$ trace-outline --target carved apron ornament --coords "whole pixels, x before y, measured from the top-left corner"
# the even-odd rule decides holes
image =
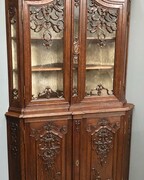
[[[97,126],[93,126],[89,125],[87,129],[88,132],[92,132],[91,136],[92,140],[92,148],[97,154],[99,158],[100,162],[101,165],[105,164],[109,153],[113,146],[113,136],[117,131],[120,127],[120,123],[119,122],[111,123],[106,119],[101,119],[100,121],[99,119]]]

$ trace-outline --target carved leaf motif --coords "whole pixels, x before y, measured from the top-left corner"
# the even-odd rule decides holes
[[[31,6],[30,9],[30,26],[31,30],[32,30],[37,33],[42,32],[42,37],[44,41],[43,45],[47,47],[51,46],[52,44],[52,31],[54,31],[56,33],[60,33],[64,28],[64,22],[63,18],[64,12],[64,8],[63,1],[61,0],[54,0],[47,5],[39,7],[35,7]]]
[[[108,35],[111,34],[115,35],[115,34],[117,27],[118,12],[117,9],[104,8],[104,7],[99,6],[95,0],[91,0],[89,4],[88,5],[88,23],[87,28],[90,33],[95,33],[97,39],[99,39],[99,45],[101,46],[105,45],[105,39],[110,36]]]
[[[120,123],[118,122],[114,123],[110,123],[107,119],[101,119],[96,126],[94,126],[88,125],[87,130],[88,132],[92,132],[93,131],[92,135],[91,133],[92,139],[92,148],[97,154],[100,160],[100,164],[103,166],[106,162],[108,155],[113,146],[113,134],[115,134],[120,127]]]
[[[37,142],[38,146],[38,152],[43,162],[45,170],[47,171],[48,176],[50,180],[56,180],[61,174],[61,172],[57,170],[56,164],[56,160],[61,151],[62,139],[62,134],[66,134],[67,132],[67,128],[66,126],[60,127],[62,128],[57,127],[54,123],[50,122],[49,123],[38,130],[34,129],[32,129],[31,137],[34,137]]]

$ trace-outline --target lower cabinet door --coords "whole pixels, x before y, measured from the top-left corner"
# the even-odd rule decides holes
[[[30,120],[25,122],[25,143],[26,151],[25,149],[26,169],[26,180],[71,180],[71,163],[72,156],[71,152],[72,146],[71,136],[72,138],[71,130],[72,126],[71,124],[71,120],[64,119],[60,120],[61,119],[55,120],[45,120],[40,119],[42,120],[37,120],[33,123],[34,120],[30,121]]]
[[[123,168],[122,170],[124,160],[125,142],[124,140],[125,136],[125,130],[124,125],[125,120],[124,116],[118,117],[107,117],[101,118],[101,117],[86,119],[82,119],[81,124],[80,137],[80,141],[79,148],[80,146],[79,159],[79,172],[80,176],[79,178],[75,178],[75,180],[79,179],[82,180],[122,180],[123,178]],[[75,168],[76,170],[76,165]]]

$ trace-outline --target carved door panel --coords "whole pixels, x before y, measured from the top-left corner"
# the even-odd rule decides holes
[[[81,125],[81,135],[80,156],[80,179],[83,180],[120,180],[122,179],[121,175],[122,170],[121,168],[123,148],[123,142],[124,144],[123,135],[123,118],[119,117],[106,117],[104,118],[99,118],[85,119]]]
[[[52,121],[31,123],[26,123],[26,136],[25,134],[26,140],[26,173],[26,180],[71,180],[71,171],[70,173],[71,165],[71,127],[71,121],[63,120],[56,120]]]

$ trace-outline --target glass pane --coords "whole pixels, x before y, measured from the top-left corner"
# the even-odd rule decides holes
[[[117,22],[118,14],[117,9],[115,9],[105,8],[98,5],[95,1],[91,0],[89,0],[88,3],[88,12],[87,16],[88,20],[87,25],[87,39],[86,60],[86,95],[91,96],[93,95],[98,96],[103,96],[112,95],[113,93],[113,81],[114,73],[115,51],[115,42],[116,36]]]
[[[30,17],[31,39],[31,54],[32,76],[32,99],[36,99],[47,98],[45,99],[54,98],[62,98],[63,96],[63,40],[64,18],[64,7],[63,2],[62,0],[58,0],[42,6],[30,6]]]
[[[79,53],[79,16],[80,12],[79,1],[75,1],[74,6],[74,29],[73,27],[74,31],[73,29],[74,36],[73,51],[73,97],[78,95],[77,87],[78,81],[78,69]]]
[[[13,84],[12,91],[12,95],[13,99],[18,99],[18,72],[17,57],[17,38],[16,27],[17,29],[16,24],[17,26],[16,21],[16,11],[15,7],[10,7],[9,12],[10,16],[11,32],[11,43],[12,53],[11,51],[12,59],[12,70],[13,76],[12,80]]]

